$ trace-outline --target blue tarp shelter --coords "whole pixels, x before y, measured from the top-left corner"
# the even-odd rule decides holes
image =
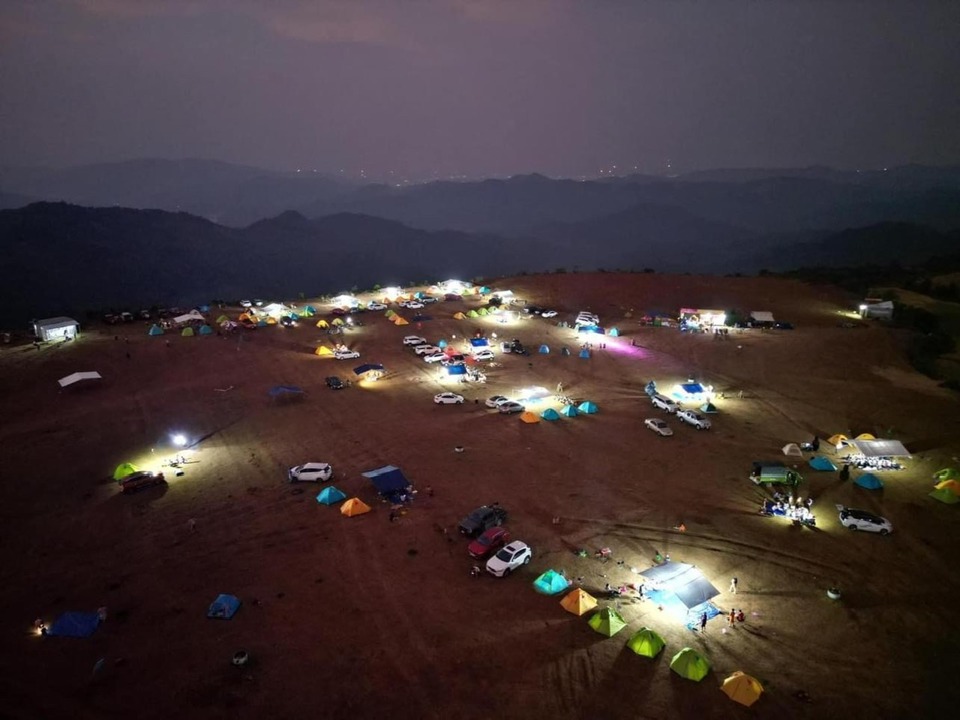
[[[209,606],[207,613],[207,618],[230,619],[236,613],[242,603],[237,597],[227,594],[220,594]]]
[[[60,615],[48,630],[48,635],[63,637],[87,638],[94,633],[100,623],[99,615],[95,612],[82,612],[70,611]]]
[[[690,626],[705,611],[709,618],[715,617],[720,611],[709,601],[720,593],[702,574],[699,569],[689,564],[668,561],[644,571],[640,574],[649,581],[651,587],[647,593],[648,597],[672,612],[684,618]]]
[[[585,359],[589,359],[591,356],[590,351],[585,348],[580,351],[579,356],[581,358]]]
[[[555,421],[560,419],[560,415],[557,411],[552,408],[548,408],[542,412],[540,416],[543,419],[549,421]]]
[[[487,338],[473,338],[469,340],[472,347],[488,347],[489,344]]]
[[[377,469],[362,473],[363,476],[371,480],[378,492],[383,493],[394,492],[406,489],[410,484],[409,480],[405,477],[401,470],[395,466],[389,465]]]
[[[359,376],[371,371],[384,371],[384,366],[380,364],[372,364],[368,363],[354,368],[354,373]]]
[[[542,354],[548,354],[550,353],[550,349],[548,345],[544,344],[542,344],[539,348],[539,353]]]
[[[883,482],[875,475],[871,473],[867,473],[860,476],[853,482],[858,486],[866,489],[875,490],[883,488]]]
[[[447,372],[449,376],[462,376],[466,375],[467,371],[466,366],[461,364],[451,365],[447,367]]]
[[[551,569],[549,569],[536,579],[533,584],[536,591],[548,595],[553,595],[562,592],[568,588],[569,582],[566,577]]]
[[[561,409],[560,414],[564,416],[569,418],[576,417],[579,413],[575,405],[566,405]]]
[[[295,386],[290,386],[280,385],[272,388],[268,391],[270,396],[274,398],[290,396],[304,395],[304,390]]]
[[[317,502],[328,506],[342,501],[346,499],[346,495],[344,493],[334,486],[328,486],[321,491],[316,497]]]
[[[836,471],[837,467],[827,458],[823,456],[816,456],[811,458],[809,462],[810,467],[819,471]]]
[[[590,401],[583,401],[577,408],[578,412],[584,414],[593,414],[597,413],[599,409],[597,405]]]

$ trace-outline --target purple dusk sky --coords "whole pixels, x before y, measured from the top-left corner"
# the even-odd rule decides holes
[[[0,11],[0,165],[67,165],[147,157],[203,157],[280,169],[306,168],[372,177],[484,176],[534,172],[568,176],[595,176],[601,171],[667,173],[714,167],[830,165],[847,168],[960,161],[960,2],[924,0],[130,0],[3,0]]]

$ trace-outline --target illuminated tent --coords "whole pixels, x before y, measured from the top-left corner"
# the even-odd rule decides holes
[[[816,456],[811,458],[809,462],[810,467],[819,471],[836,471],[837,467],[827,458],[823,456]]]
[[[653,658],[661,652],[666,644],[663,638],[653,630],[647,627],[643,627],[635,633],[627,642],[627,647],[637,654],[649,658]]]
[[[598,406],[594,403],[590,401],[583,401],[577,408],[578,413],[585,414],[596,414],[599,410]]]
[[[363,375],[368,372],[374,371],[375,372],[382,372],[384,368],[383,364],[371,363],[366,363],[354,368],[354,373],[359,376]]]
[[[520,416],[520,420],[525,423],[529,424],[540,423],[540,417],[534,413],[530,411],[524,411]]]
[[[716,406],[710,402],[708,402],[700,406],[699,411],[705,413],[710,414],[714,414],[718,412]]]
[[[949,480],[960,480],[960,471],[954,468],[951,467],[945,468],[938,471],[932,476],[938,481]]]
[[[619,337],[620,334],[618,328],[614,327],[609,330],[608,335],[611,337]]]
[[[272,316],[268,316],[265,322],[266,325],[275,325],[278,323],[277,319]],[[283,316],[284,324],[287,325],[292,324],[295,319],[288,316]]]
[[[478,317],[478,313],[476,310],[472,309],[466,313],[466,317],[474,318]]]
[[[235,596],[227,594],[220,594],[211,604],[208,609],[207,614],[207,618],[229,619],[233,617],[241,605],[241,601]]]
[[[579,413],[575,405],[569,404],[571,405],[566,405],[561,409],[560,414],[565,417],[571,418],[576,417]]]
[[[858,477],[854,482],[856,485],[865,489],[873,490],[882,489],[883,487],[883,482],[875,475],[871,473],[867,473]]]
[[[667,561],[644,571],[640,574],[649,581],[650,588],[645,592],[650,598],[655,600],[658,604],[685,616],[691,613],[695,613],[720,592],[704,577],[699,569],[690,564]],[[707,608],[708,615],[713,611]]]
[[[354,497],[344,502],[340,509],[341,514],[348,517],[352,517],[370,512],[372,509],[358,498]]]
[[[707,660],[692,648],[686,647],[677,653],[671,660],[670,667],[673,671],[682,677],[698,682],[702,680],[710,671],[710,666]]]
[[[789,443],[782,447],[782,453],[787,456],[794,457],[798,457],[802,458],[803,454],[799,446],[795,443]]]
[[[554,421],[559,420],[561,416],[554,408],[548,408],[542,412],[540,416],[543,419],[549,421]]]
[[[446,368],[448,376],[467,376],[467,369],[465,365],[461,364],[456,364],[454,365],[450,365]]]
[[[943,480],[935,485],[935,489],[940,490],[945,489],[959,496],[960,496],[960,481],[952,478],[951,479]]]
[[[479,348],[488,347],[489,345],[487,338],[480,337],[470,338],[470,345],[475,348]]]
[[[928,494],[931,497],[946,504],[955,504],[960,502],[960,496],[956,493],[946,487],[938,487]]]
[[[337,327],[342,326],[345,324],[343,320],[339,317],[335,317],[331,322],[332,325]]]
[[[624,628],[627,624],[616,610],[607,606],[594,614],[588,621],[589,626],[600,634],[611,637]]]
[[[325,357],[333,356],[333,351],[329,347],[325,346],[318,346],[315,351],[315,354],[319,356],[327,356]]]
[[[548,354],[550,353],[550,349],[548,345],[544,344],[542,344],[539,348],[539,353],[542,354]]]
[[[755,678],[740,671],[736,671],[725,679],[720,690],[732,700],[738,703],[748,707],[752,706],[759,698],[764,690],[762,684]]]
[[[844,443],[848,442],[848,438],[844,435],[840,434],[836,434],[827,439],[827,442],[832,445],[836,448],[839,449]]]
[[[566,590],[569,585],[568,580],[562,575],[551,569],[548,569],[533,582],[534,588],[537,592],[548,595],[554,595]]]
[[[652,396],[658,393],[656,383],[653,379],[645,385],[644,391],[648,396]]]
[[[442,339],[437,342],[437,347],[441,349],[441,350],[447,348],[448,344],[446,340]]]
[[[395,325],[398,326],[402,326],[410,324],[407,320],[402,317],[398,315],[395,319]]]
[[[575,615],[580,616],[593,609],[597,606],[597,600],[592,596],[581,588],[576,588],[569,593],[560,601],[560,605],[567,611]]]
[[[590,352],[587,348],[583,348],[579,353],[579,357],[585,359],[589,359],[591,356]]]
[[[193,337],[195,334],[194,329],[189,326],[184,328],[181,332],[181,337]]]
[[[896,440],[876,439],[853,439],[848,444],[867,457],[910,457],[909,452],[902,443]]]
[[[138,467],[129,462],[125,462],[119,465],[118,465],[113,474],[113,479],[119,481],[128,476],[138,471]]]
[[[463,312],[458,312],[453,315],[453,319],[462,320],[466,318],[466,317]]]
[[[212,327],[208,325],[202,325],[199,330],[199,335],[204,336],[208,336],[214,334],[214,331]]]
[[[325,319],[321,319],[316,323],[316,327],[321,328],[328,328],[329,324],[327,320]]]
[[[148,331],[148,335],[153,336],[159,336],[164,334],[164,330],[157,324],[153,324]]]
[[[328,506],[342,501],[346,499],[346,495],[344,493],[334,486],[328,486],[321,491],[316,497],[317,502]]]
[[[877,439],[875,436],[869,433],[860,433],[854,440],[864,440],[868,441]]]
[[[316,316],[317,312],[316,308],[311,305],[306,305],[301,310],[299,314],[302,317],[311,317]]]

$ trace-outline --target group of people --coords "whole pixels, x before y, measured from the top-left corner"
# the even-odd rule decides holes
[[[778,491],[772,499],[764,499],[759,513],[766,515],[772,515],[784,517],[804,524],[815,525],[815,517],[812,512],[813,497],[804,501],[798,496],[795,501],[791,494],[785,499]]]

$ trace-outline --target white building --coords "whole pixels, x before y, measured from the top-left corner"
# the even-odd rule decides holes
[[[72,339],[79,335],[79,324],[76,320],[66,317],[54,317],[35,321],[34,324],[34,333],[38,340],[46,342],[62,339]]]
[[[894,310],[894,303],[890,301],[871,302],[865,301],[859,308],[861,316],[865,318],[875,318],[888,319],[892,318]]]

